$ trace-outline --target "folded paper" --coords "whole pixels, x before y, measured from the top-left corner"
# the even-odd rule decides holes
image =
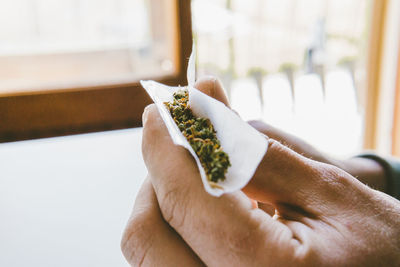
[[[205,190],[210,194],[217,197],[223,194],[237,191],[241,189],[249,182],[267,151],[268,145],[268,139],[245,122],[234,112],[222,103],[214,99],[194,88],[195,79],[195,53],[193,48],[189,61],[187,73],[188,82],[189,106],[195,116],[200,117],[208,118],[214,127],[218,139],[224,152],[228,153],[231,164],[226,175],[226,179],[217,183],[222,188],[211,187],[208,181],[205,170],[202,166],[198,157],[175,123],[167,108],[165,107],[164,102],[169,102],[173,100],[173,93],[183,88],[167,86],[153,81],[141,81],[141,83],[156,105],[172,139],[175,144],[185,147],[189,151],[196,161]]]

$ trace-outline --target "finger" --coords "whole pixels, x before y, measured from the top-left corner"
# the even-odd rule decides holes
[[[268,150],[268,157],[264,158],[252,180],[244,190],[251,197],[253,197],[259,201],[266,201],[274,203],[275,208],[280,205],[280,213],[288,215],[293,212],[287,207],[292,207],[298,212],[299,205],[303,210],[315,214],[329,210],[333,211],[331,203],[347,205],[346,202],[350,196],[347,192],[350,185],[355,184],[358,189],[363,190],[358,183],[353,183],[356,179],[343,171],[331,165],[323,164],[316,162],[327,163],[334,162],[333,160],[320,153],[313,147],[297,137],[280,130],[272,126],[260,121],[250,121],[249,124],[259,131],[270,137],[270,145],[273,149]],[[271,171],[271,166],[267,165],[272,165],[282,169],[277,172]],[[283,182],[277,186],[276,182]],[[273,156],[274,152],[277,156]],[[276,190],[280,188],[284,190]],[[338,202],[338,198],[342,200]]]
[[[233,264],[241,266],[255,266],[255,260],[272,259],[279,253],[279,248],[288,251],[294,250],[293,235],[290,229],[284,225],[274,220],[267,214],[259,209],[254,209],[251,201],[242,191],[232,194],[226,194],[219,198],[212,197],[204,190],[197,166],[188,151],[180,146],[174,145],[155,106],[151,105],[145,110],[144,119],[143,140],[142,147],[144,160],[151,177],[164,219],[173,227],[202,260],[206,265],[229,266]],[[244,252],[250,252],[250,256]],[[268,250],[264,250],[267,245]]]
[[[356,191],[362,192],[366,189],[359,181],[342,170],[334,166],[311,160],[299,154],[269,137],[269,146],[266,154],[257,169],[255,174],[249,183],[243,190],[248,196],[260,202],[267,203],[271,203],[283,215],[289,210],[288,207],[292,207],[296,211],[309,215],[330,214],[334,211],[333,206],[347,205],[353,199],[352,194]]]
[[[355,192],[352,190],[356,190],[364,192],[368,191],[368,188],[355,181],[357,180],[364,183],[365,183],[364,177],[360,172],[356,172],[351,168],[351,164],[345,163],[342,161],[334,159],[318,151],[310,145],[297,137],[287,133],[260,121],[251,121],[248,123],[259,131],[276,140],[303,156],[326,164],[322,164],[322,169],[328,168],[330,171],[324,172],[321,175],[322,180],[317,177],[320,181],[321,187],[310,188],[310,191],[318,191],[318,195],[322,195],[322,189],[328,189],[330,194],[326,194],[331,197],[332,202],[328,202],[321,204],[321,201],[315,205],[323,209],[327,206],[328,209],[332,210],[330,204],[334,202],[337,204],[347,206],[352,196]],[[375,185],[380,183],[374,183],[374,178],[379,181],[379,165],[377,170],[374,165],[368,165],[363,167],[365,172],[373,173],[371,169],[376,171],[377,175],[373,177],[367,184],[371,185]],[[354,175],[354,173],[360,174],[355,178],[347,173]],[[254,183],[254,186],[258,186],[258,183]],[[338,168],[336,168],[330,165],[338,166]],[[329,185],[325,186],[326,182]],[[335,201],[338,199],[342,201]]]
[[[279,142],[288,147],[294,151],[308,158],[318,161],[326,163],[333,161],[315,149],[314,147],[297,137],[281,130],[263,122],[258,120],[257,120],[247,122],[260,132],[273,139]]]
[[[149,179],[146,179],[141,188],[136,199],[133,211],[126,227],[121,243],[121,248],[126,259],[133,266],[204,266],[201,261],[186,244],[178,234],[163,220],[152,185]]]
[[[223,86],[219,79],[215,77],[211,76],[207,76],[199,79],[196,83],[194,87],[202,92],[215,99],[223,103],[227,106],[230,107],[230,105],[227,97],[223,88]]]

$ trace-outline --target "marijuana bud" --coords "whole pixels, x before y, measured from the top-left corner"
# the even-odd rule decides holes
[[[188,90],[179,90],[173,94],[173,101],[164,103],[178,127],[189,143],[197,155],[206,173],[209,184],[213,187],[222,188],[217,183],[224,180],[227,169],[231,166],[228,155],[223,151],[219,141],[216,136],[216,131],[208,118],[195,117],[188,105]]]

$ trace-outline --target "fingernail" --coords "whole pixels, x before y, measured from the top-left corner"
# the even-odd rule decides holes
[[[213,83],[213,87],[210,93],[210,96],[214,98],[215,98],[216,94],[217,79],[216,77],[212,77]]]
[[[149,105],[147,106],[146,106],[143,112],[142,117],[142,125],[144,126],[146,123],[150,107],[150,105]]]

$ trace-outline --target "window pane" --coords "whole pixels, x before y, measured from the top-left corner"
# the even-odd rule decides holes
[[[337,155],[348,155],[356,152],[361,148],[363,119],[361,115],[365,83],[366,63],[366,48],[368,40],[371,1],[359,0],[253,0],[249,1],[231,0],[193,0],[194,28],[197,42],[200,74],[214,74],[221,78],[228,93],[232,106],[245,119],[260,119],[299,136],[321,149]]]
[[[173,10],[174,1],[134,0],[61,0],[57,1],[49,0],[5,0],[0,2],[0,61],[0,92],[22,90],[64,88],[129,82],[136,81],[141,78],[172,74],[175,72],[174,43],[175,36],[171,34],[175,19],[169,11]]]

